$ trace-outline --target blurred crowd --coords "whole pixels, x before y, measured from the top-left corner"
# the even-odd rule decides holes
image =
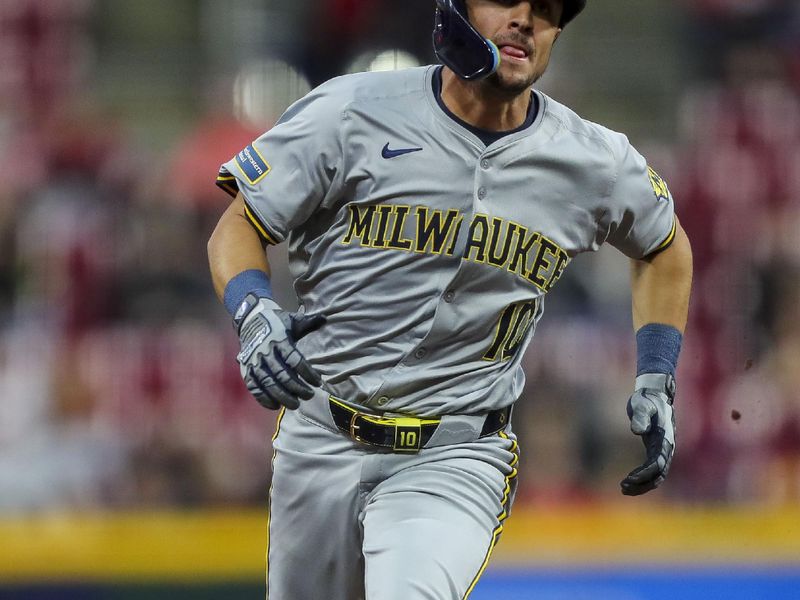
[[[141,148],[127,123],[80,93],[90,40],[89,0],[66,2],[0,2],[0,261],[0,513],[68,509],[265,504],[269,482],[270,441],[275,415],[256,405],[242,385],[234,358],[237,339],[211,288],[205,252],[206,240],[229,199],[213,185],[217,166],[260,132],[224,113],[202,118],[161,156]],[[695,289],[678,379],[678,452],[669,483],[655,501],[800,503],[800,43],[800,11],[792,1],[705,0],[685,3],[685,37],[698,62],[675,106],[679,118],[674,143],[641,147],[669,183],[695,254]],[[624,258],[606,250],[575,261],[549,299],[546,314],[525,360],[529,383],[513,419],[523,447],[520,502],[594,502],[618,497],[616,483],[639,461],[641,443],[629,433],[624,411],[635,364]],[[280,252],[276,261],[286,303],[292,302]],[[701,34],[713,20],[714,36]]]

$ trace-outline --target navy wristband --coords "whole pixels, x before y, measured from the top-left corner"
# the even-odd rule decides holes
[[[674,327],[665,324],[651,323],[640,328],[636,333],[637,355],[637,376],[646,373],[657,373],[670,374],[674,376],[682,342],[682,334]]]
[[[272,290],[269,277],[265,272],[257,269],[250,269],[242,272],[233,277],[225,287],[223,299],[226,310],[233,316],[248,293],[253,293],[261,297],[265,297],[272,298]]]

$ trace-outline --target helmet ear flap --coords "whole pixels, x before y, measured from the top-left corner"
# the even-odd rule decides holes
[[[495,72],[499,66],[501,61],[500,50],[492,40],[486,39],[488,45],[492,54],[493,60],[493,65],[490,72],[487,75]]]
[[[483,37],[470,23],[463,0],[436,0],[436,11],[433,43],[436,56],[460,77],[466,80],[477,80],[487,77],[496,71],[500,62],[500,53],[496,46],[489,40]]]

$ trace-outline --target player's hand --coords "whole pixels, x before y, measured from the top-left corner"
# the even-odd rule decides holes
[[[301,399],[310,399],[313,395],[313,388],[322,385],[322,378],[311,366],[295,345],[296,341],[321,327],[326,321],[322,315],[296,317],[281,309],[279,305],[269,298],[248,294],[233,318],[240,337],[241,349],[237,356],[241,375],[248,389],[258,402],[268,409],[276,409],[282,406],[292,410],[298,408]]]
[[[640,495],[658,487],[668,475],[675,447],[675,424],[673,406],[675,387],[674,379],[671,375],[659,374],[643,374],[636,378],[635,391],[628,401],[627,412],[631,422],[631,429],[634,434],[641,436],[646,449],[646,462],[632,471],[621,483],[622,494],[633,496]]]

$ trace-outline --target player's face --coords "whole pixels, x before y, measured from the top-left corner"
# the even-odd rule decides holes
[[[561,31],[559,25],[563,9],[562,0],[468,0],[469,18],[474,27],[485,37],[495,43],[500,51],[501,61],[497,72],[485,80],[488,85],[510,94],[519,94],[529,89],[544,73],[549,62],[552,47]]]

